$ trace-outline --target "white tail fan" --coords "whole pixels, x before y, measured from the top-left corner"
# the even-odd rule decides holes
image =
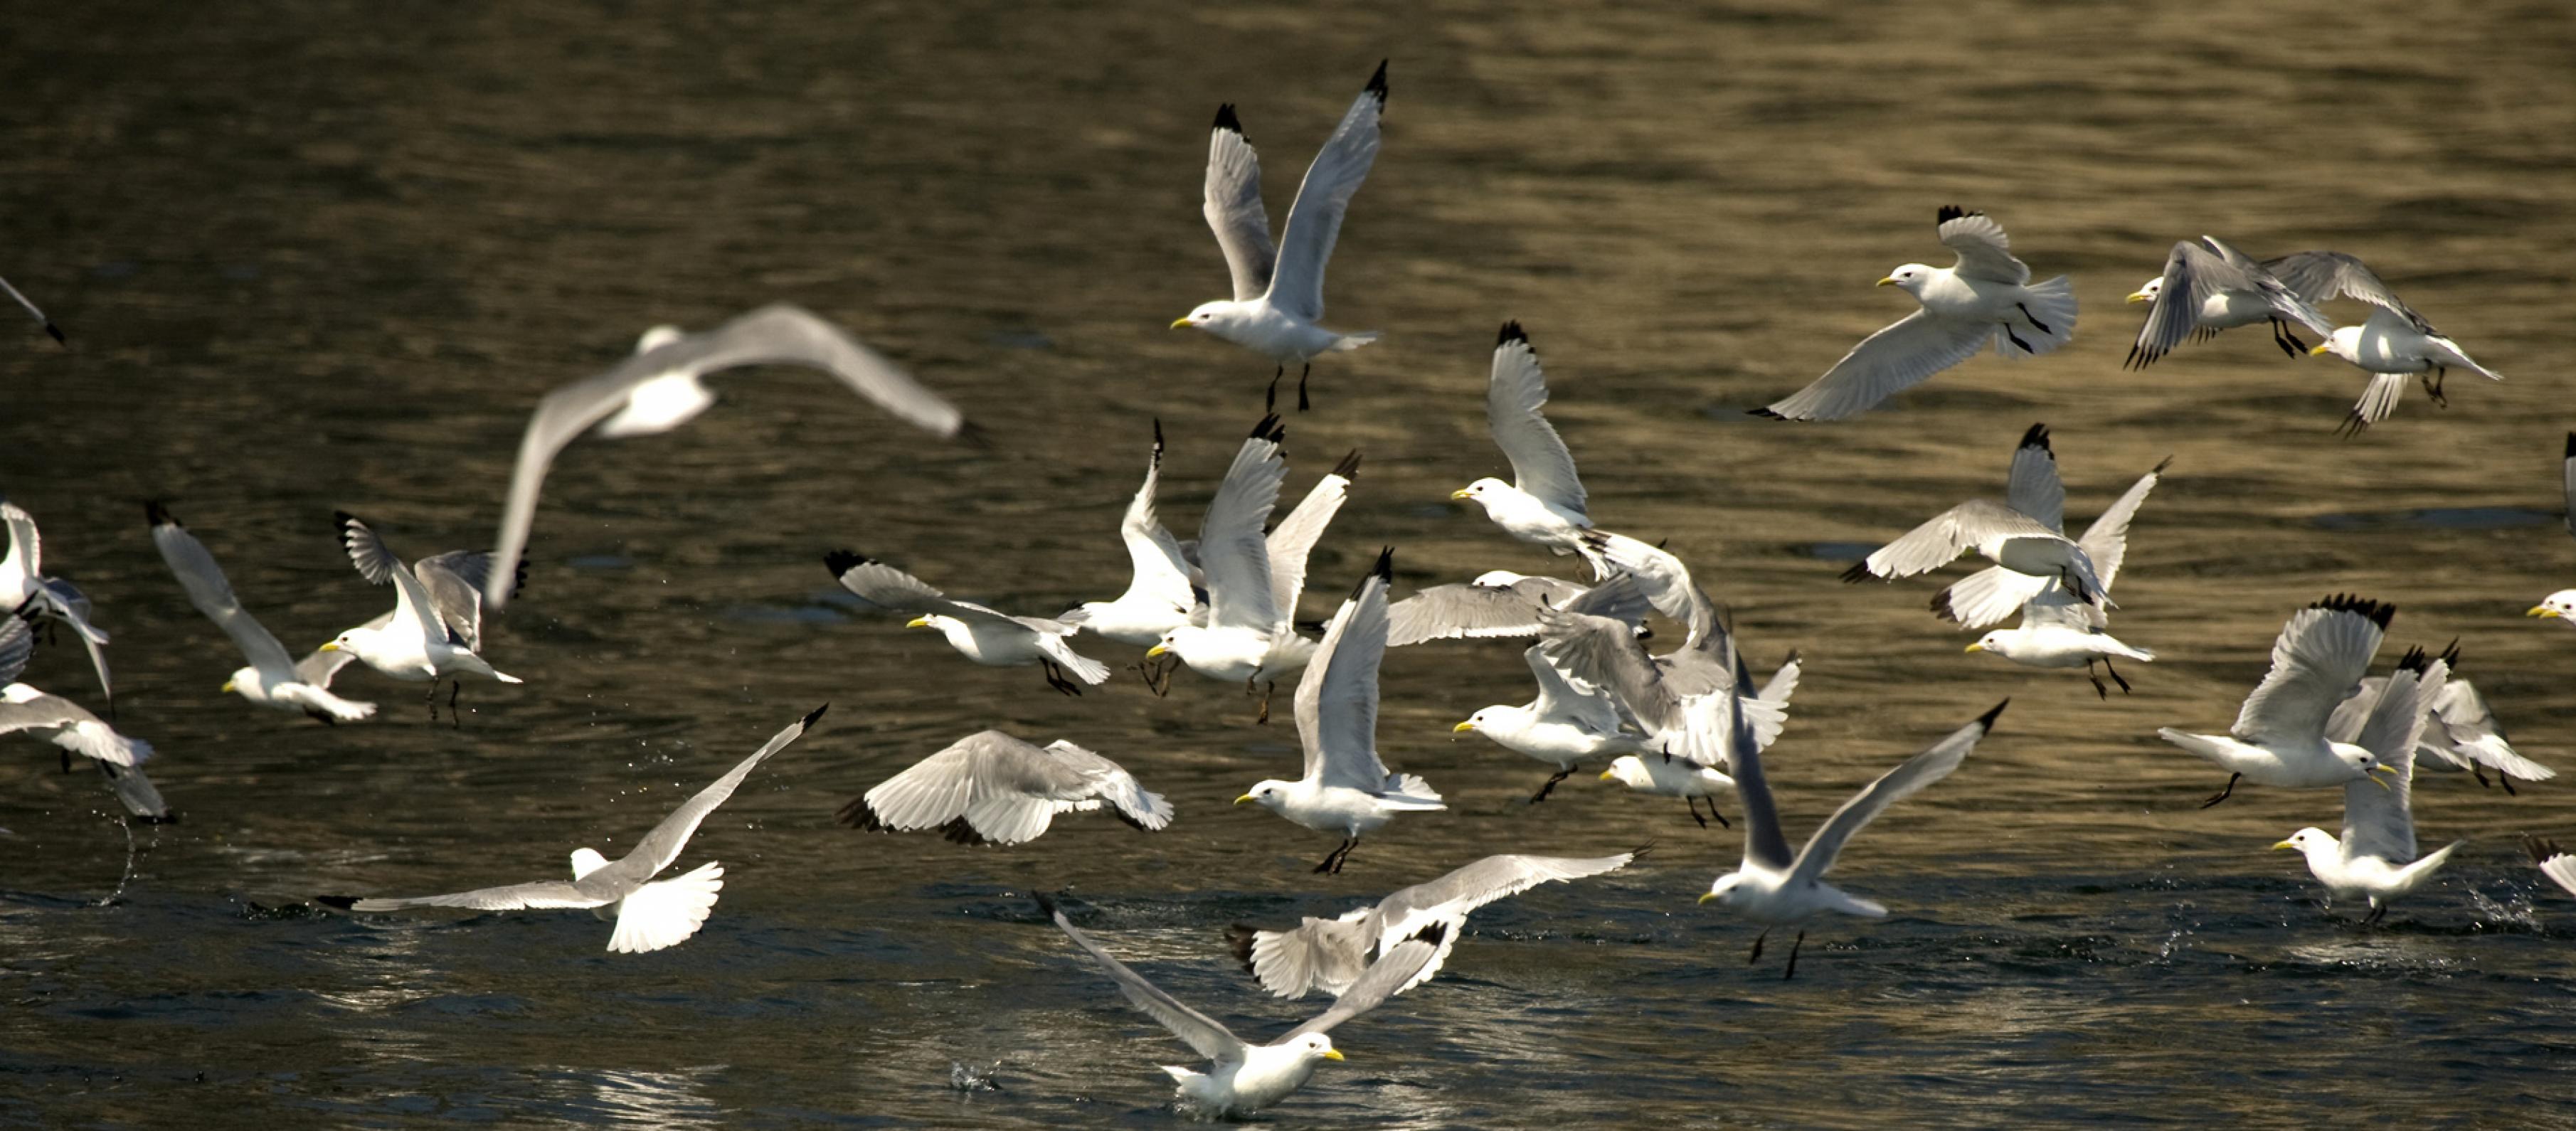
[[[694,935],[707,919],[722,887],[722,866],[712,862],[668,880],[648,884],[632,893],[621,902],[616,927],[607,948],[612,953],[645,953],[673,946]]]

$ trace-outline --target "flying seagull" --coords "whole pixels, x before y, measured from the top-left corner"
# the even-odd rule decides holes
[[[2429,397],[2438,405],[2448,406],[2441,387],[2448,368],[2456,365],[2498,382],[2503,376],[2479,364],[2404,302],[2369,268],[2354,256],[2330,251],[2307,251],[2284,256],[2263,264],[2291,291],[2313,304],[2339,297],[2350,297],[2377,307],[2362,325],[2337,328],[2308,353],[2319,356],[2331,354],[2373,375],[2361,398],[2339,430],[2351,436],[2389,417],[2400,402],[2407,375],[2419,375]]]
[[[2309,789],[2345,785],[2379,769],[2371,751],[2350,743],[2328,740],[2325,730],[2330,715],[2352,687],[2361,681],[2395,613],[2393,606],[2357,596],[2332,595],[2290,616],[2273,646],[2271,666],[2259,686],[2245,699],[2237,719],[2227,735],[2199,734],[2163,727],[2157,733],[2162,739],[2231,772],[2225,789],[2201,804],[2205,809],[2228,799],[2240,778],[2283,788]]]
[[[1382,62],[1311,165],[1288,212],[1280,247],[1274,250],[1261,197],[1259,162],[1230,103],[1219,107],[1212,130],[1203,210],[1230,267],[1234,297],[1203,303],[1170,325],[1203,330],[1275,361],[1274,390],[1288,363],[1300,363],[1299,409],[1309,408],[1306,383],[1313,359],[1325,353],[1353,350],[1377,340],[1377,332],[1347,334],[1322,327],[1324,272],[1350,201],[1374,162],[1380,144],[1380,122],[1387,96],[1386,62]]]
[[[228,635],[249,663],[233,672],[222,688],[253,703],[281,711],[300,711],[327,723],[362,720],[375,714],[376,704],[346,700],[329,691],[329,683],[350,652],[314,652],[300,662],[293,660],[282,644],[241,605],[223,571],[203,545],[159,502],[146,502],[145,511],[153,542],[194,606]]]
[[[1549,395],[1536,354],[1518,321],[1504,323],[1494,352],[1486,400],[1488,427],[1512,467],[1514,482],[1483,477],[1452,493],[1452,499],[1475,500],[1492,521],[1517,540],[1542,546],[1559,555],[1581,554],[1597,578],[1606,576],[1607,568],[1583,536],[1592,526],[1586,507],[1586,493],[1569,450],[1542,412]]]
[[[2562,487],[2565,510],[2565,526],[2571,535],[2576,535],[2576,430],[2567,434],[2562,463]],[[2552,593],[2526,611],[2528,617],[2558,619],[2572,627],[2576,627],[2576,588],[2567,588]]]
[[[2427,658],[2422,649],[2410,649],[2380,689],[2355,744],[2371,752],[2386,776],[2345,783],[2343,835],[2339,838],[2317,827],[2304,827],[2272,847],[2301,851],[2313,875],[2337,898],[2365,897],[2370,908],[2364,926],[2385,916],[2390,902],[2425,884],[2463,842],[2457,841],[2419,859],[2411,809],[2411,789],[2419,737],[2448,673],[2445,661]]]
[[[24,605],[13,615],[0,616],[0,734],[21,732],[57,745],[66,771],[73,753],[89,759],[102,773],[129,814],[154,824],[177,819],[139,765],[152,756],[153,747],[143,740],[126,737],[77,704],[17,681],[34,647],[33,634],[28,619],[37,610]]]
[[[494,911],[529,909],[591,909],[597,919],[616,923],[607,948],[611,953],[643,953],[674,946],[695,934],[707,919],[722,887],[723,867],[714,860],[673,878],[657,881],[652,878],[675,862],[701,823],[732,794],[755,767],[805,734],[829,707],[826,703],[773,736],[766,744],[681,805],[614,862],[588,846],[571,853],[572,881],[540,881],[427,897],[393,898],[317,897],[324,905],[344,910],[378,912],[433,907]]]
[[[841,824],[878,831],[913,831],[939,827],[948,839],[965,844],[1019,845],[1045,834],[1056,814],[1105,810],[1140,831],[1159,831],[1170,823],[1174,809],[1162,796],[1145,791],[1125,769],[1096,753],[1062,739],[1041,749],[995,729],[969,736],[910,767],[845,805],[836,815]]]
[[[2203,235],[2198,242],[2176,242],[2161,273],[2126,298],[2130,304],[2150,304],[2147,315],[2123,367],[2141,370],[2185,342],[2205,339],[2227,329],[2261,323],[2270,325],[2276,344],[2294,359],[2304,354],[2308,346],[2288,328],[2293,321],[2323,338],[2336,328],[2308,301],[2256,263],[2213,236]]]
[[[114,693],[104,650],[110,637],[90,623],[91,603],[76,585],[43,574],[42,543],[36,522],[27,511],[0,498],[0,523],[7,529],[7,554],[0,557],[0,609],[16,609],[34,601],[33,609],[69,625],[84,644],[110,710],[114,714]]]
[[[520,678],[497,671],[481,657],[481,612],[494,563],[493,554],[453,550],[406,565],[367,524],[346,512],[334,512],[342,542],[356,570],[372,584],[394,584],[398,603],[391,612],[344,632],[319,650],[323,652],[346,652],[381,673],[402,681],[427,681],[431,719],[436,718],[435,693],[441,680],[454,680],[448,703],[453,724],[464,673],[507,683],[522,683]]]
[[[835,550],[824,555],[827,568],[844,588],[872,606],[896,612],[917,614],[905,627],[928,627],[941,633],[953,649],[979,665],[1002,667],[1040,665],[1050,686],[1067,696],[1079,696],[1082,684],[1097,685],[1110,678],[1107,666],[1074,652],[1067,642],[1076,627],[1044,618],[1012,616],[979,604],[955,601],[905,571],[847,550]]]
[[[2010,571],[2040,580],[2056,579],[2081,602],[2110,605],[2096,566],[2085,547],[2065,537],[2062,527],[2063,489],[2057,476],[2046,424],[2035,424],[2025,433],[2015,451],[2005,500],[1973,499],[1942,513],[1873,553],[1841,575],[1844,581],[1855,584],[1872,577],[1891,580],[1932,571],[1972,551]]]

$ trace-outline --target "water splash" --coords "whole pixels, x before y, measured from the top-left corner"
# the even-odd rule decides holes
[[[971,1094],[979,1092],[999,1092],[1003,1090],[998,1083],[998,1074],[1003,1062],[998,1059],[989,1065],[979,1067],[963,1062],[952,1062],[949,1084],[952,1089],[963,1094]]]
[[[126,842],[126,850],[122,872],[113,890],[93,906],[104,908],[116,903],[128,886],[135,873],[138,854],[138,848],[132,830],[132,821],[116,815],[109,815],[124,834]]]

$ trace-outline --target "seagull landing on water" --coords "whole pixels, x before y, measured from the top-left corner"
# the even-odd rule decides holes
[[[2279,280],[2264,265],[2254,262],[2216,238],[2204,235],[2199,243],[2179,242],[2173,247],[2163,272],[2126,298],[2130,304],[2149,304],[2148,313],[2123,367],[2141,370],[2185,342],[2205,339],[2227,329],[2261,323],[2270,325],[2276,345],[2293,358],[2304,355],[2308,347],[2288,327],[2293,322],[2324,338],[2336,328],[2308,301]]]
[[[2281,788],[2310,789],[2346,785],[2382,769],[2369,749],[2327,738],[2329,716],[2365,674],[2395,612],[2393,606],[2357,596],[2334,595],[2313,603],[2290,617],[2274,644],[2270,669],[2242,706],[2237,720],[2227,735],[2199,734],[2161,727],[2159,737],[2230,772],[2226,788],[2200,805],[2205,809],[2228,799],[2240,778]]]
[[[1451,499],[1475,500],[1494,523],[1516,540],[1543,546],[1558,555],[1581,554],[1597,579],[1607,576],[1607,568],[1584,536],[1592,525],[1586,507],[1586,494],[1569,450],[1541,411],[1549,398],[1544,376],[1528,337],[1516,321],[1502,326],[1493,357],[1486,400],[1489,429],[1512,467],[1514,482],[1483,477],[1452,493]]]
[[[2421,649],[2411,649],[2382,686],[2355,743],[2371,753],[2384,775],[2345,784],[2342,838],[2315,827],[2302,828],[2272,848],[2300,850],[2314,876],[2337,898],[2365,897],[2371,910],[2361,922],[2365,925],[2384,917],[2391,902],[2427,882],[2463,841],[2457,841],[2417,860],[2415,831],[2411,815],[2411,786],[2419,737],[2447,679],[2447,662],[2428,658]]]
[[[1384,60],[1312,163],[1288,212],[1280,246],[1274,250],[1260,193],[1260,166],[1230,103],[1220,107],[1214,121],[1202,208],[1230,267],[1234,298],[1203,303],[1170,325],[1203,330],[1275,361],[1274,390],[1288,363],[1300,364],[1299,409],[1309,408],[1306,383],[1313,359],[1325,353],[1353,350],[1377,340],[1377,332],[1343,333],[1322,327],[1324,273],[1350,200],[1372,167],[1380,142],[1380,120],[1388,94]]]
[[[2004,229],[1982,213],[1943,205],[1936,214],[1938,239],[1958,254],[1953,267],[1902,264],[1877,284],[1900,287],[1919,301],[1919,310],[1865,338],[1821,377],[1792,396],[1750,413],[1776,419],[1833,421],[1868,411],[1890,396],[1971,358],[1991,340],[1998,355],[2013,360],[2051,352],[2072,338],[2078,308],[2068,279],[2063,275],[2032,286],[2028,267],[2012,255]]]
[[[1412,937],[1388,948],[1327,1010],[1270,1042],[1253,1045],[1236,1036],[1221,1023],[1179,1001],[1106,952],[1069,921],[1050,897],[1038,895],[1040,910],[1109,975],[1125,998],[1211,1062],[1205,1073],[1169,1064],[1162,1069],[1176,1083],[1176,1093],[1193,1114],[1221,1117],[1244,1114],[1275,1104],[1301,1087],[1323,1061],[1345,1060],[1328,1035],[1331,1030],[1380,1006],[1400,988],[1411,985],[1446,948],[1449,930],[1439,923],[1424,927]]]
[[[317,902],[345,911],[374,912],[436,907],[492,911],[528,909],[590,909],[598,919],[616,924],[607,948],[611,953],[643,953],[674,946],[694,935],[706,921],[723,885],[723,867],[714,861],[667,880],[652,879],[675,862],[704,820],[732,795],[755,767],[805,734],[829,708],[826,703],[774,735],[766,744],[684,803],[642,837],[626,855],[612,862],[588,846],[571,853],[572,881],[542,881],[425,897],[393,898],[317,897]]]

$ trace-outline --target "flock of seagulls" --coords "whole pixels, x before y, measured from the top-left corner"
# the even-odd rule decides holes
[[[1483,411],[1512,478],[1482,477],[1456,489],[1509,538],[1566,559],[1574,578],[1495,571],[1395,598],[1392,547],[1381,551],[1316,637],[1295,619],[1311,555],[1357,482],[1361,453],[1345,455],[1274,522],[1289,478],[1277,389],[1294,363],[1302,411],[1313,360],[1378,338],[1324,327],[1324,273],[1346,212],[1377,157],[1389,84],[1382,63],[1311,163],[1275,242],[1261,196],[1259,160],[1231,103],[1219,108],[1211,134],[1203,211],[1228,265],[1233,291],[1171,323],[1215,335],[1274,363],[1267,403],[1225,470],[1191,540],[1176,538],[1157,504],[1167,455],[1162,423],[1118,532],[1133,578],[1124,592],[1047,618],[959,600],[883,559],[835,549],[823,565],[864,606],[934,630],[969,663],[1036,669],[1067,697],[1110,682],[1119,651],[1151,694],[1169,695],[1178,665],[1257,698],[1256,724],[1268,724],[1277,684],[1291,678],[1302,773],[1253,783],[1237,798],[1335,842],[1313,871],[1340,874],[1363,838],[1448,808],[1430,781],[1388,766],[1376,743],[1381,667],[1390,648],[1515,639],[1535,687],[1528,703],[1486,705],[1455,725],[1549,770],[1531,805],[1581,769],[1641,793],[1683,799],[1696,826],[1742,827],[1742,856],[1698,898],[1756,926],[1753,962],[1774,929],[1796,929],[1782,976],[1792,978],[1808,927],[1821,916],[1884,917],[1885,905],[1826,880],[1850,839],[1891,806],[1958,771],[2006,710],[1999,702],[1876,778],[1792,849],[1765,768],[1807,661],[1797,651],[1758,679],[1728,614],[1673,553],[1599,524],[1568,446],[1545,416],[1549,386],[1527,331],[1510,321],[1497,334]],[[299,658],[247,610],[206,544],[158,501],[145,504],[149,535],[184,595],[243,655],[223,689],[258,706],[338,725],[382,721],[385,712],[332,690],[348,662],[427,688],[431,720],[444,682],[451,726],[465,679],[520,683],[484,657],[486,622],[518,596],[545,475],[577,440],[667,433],[715,404],[705,378],[750,365],[792,365],[824,372],[895,418],[940,438],[980,441],[959,409],[838,327],[794,306],[772,305],[700,334],[657,326],[622,363],[545,395],[529,419],[491,551],[456,550],[405,560],[369,522],[337,513],[340,542],[365,583],[393,587],[393,608]],[[2410,799],[2418,770],[2531,783],[2555,772],[2513,750],[2487,701],[2457,672],[2459,649],[2409,648],[2388,675],[2370,674],[2396,609],[2369,597],[2336,594],[2292,613],[2274,643],[2270,668],[2224,734],[2162,728],[2161,738],[2229,775],[2206,808],[2239,787],[2343,791],[2340,834],[2309,826],[2284,838],[2334,898],[2367,902],[2371,921],[2440,871],[2460,843],[2419,855]],[[1046,894],[1039,909],[1133,1003],[1209,1063],[1168,1069],[1184,1106],[1213,1115],[1251,1112],[1284,1099],[1341,1052],[1330,1035],[1443,970],[1471,911],[1539,885],[1618,872],[1648,849],[1595,858],[1493,855],[1339,917],[1224,933],[1259,988],[1279,997],[1331,994],[1332,1005],[1273,1041],[1253,1044],[1154,986],[1091,938]],[[1972,554],[1992,564],[1934,593],[1931,612],[1981,636],[1966,648],[2039,669],[2083,670],[2100,698],[2156,653],[2113,637],[2107,621],[2133,522],[2170,462],[2156,464],[2073,538],[2050,429],[2034,423],[2012,452],[2001,497],[1966,500],[1865,556],[1844,579],[1912,579]],[[2346,431],[2386,421],[2414,376],[2437,403],[2451,367],[2500,380],[2408,306],[2359,259],[2319,250],[2258,261],[2207,235],[2174,245],[2161,272],[2128,297],[2149,308],[2125,364],[2138,368],[2227,329],[2264,323],[2290,358],[2331,354],[2369,375]],[[1853,417],[1988,349],[2014,360],[2068,347],[2079,313],[2066,276],[2036,282],[1993,217],[1942,206],[1935,232],[1955,263],[1900,265],[1879,281],[1909,294],[1918,309],[1859,343],[1810,385],[1755,412],[1786,421]],[[1061,814],[1102,812],[1148,835],[1169,827],[1177,808],[1118,762],[1066,739],[1043,746],[985,729],[909,766],[838,810],[843,825],[1002,847],[1038,840]],[[588,847],[571,854],[571,877],[419,897],[320,896],[343,911],[587,909],[613,925],[608,950],[636,954],[680,945],[708,921],[725,876],[713,860],[667,878],[697,828],[759,767],[819,722],[819,707],[768,740],[612,861]],[[175,817],[142,768],[155,751],[74,702],[17,681],[43,637],[65,629],[83,645],[112,720],[108,644],[82,591],[46,574],[34,517],[0,501],[9,543],[0,580],[0,725],[91,762],[134,818]],[[2576,894],[2576,857],[2532,840],[2538,870]],[[2576,588],[2547,595],[2529,614],[2576,623]],[[2335,326],[2325,307],[2344,298],[2371,308],[2363,324]],[[2569,434],[2564,485],[2576,535],[2576,433]],[[1656,615],[1681,631],[1670,652],[1650,651]],[[63,333],[22,294],[0,282],[60,342]]]

